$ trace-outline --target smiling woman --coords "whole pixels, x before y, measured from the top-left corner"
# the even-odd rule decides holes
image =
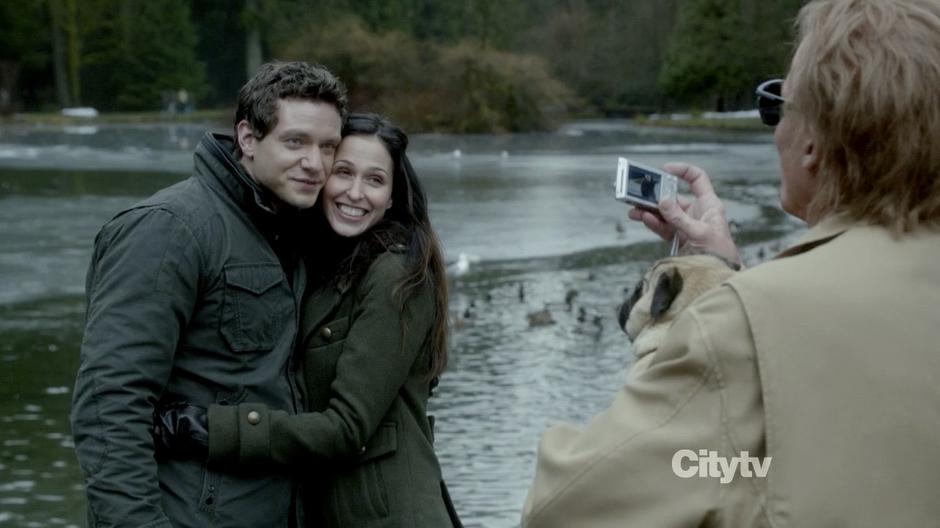
[[[322,201],[324,214],[333,230],[338,234],[345,237],[352,237],[360,235],[382,219],[386,211],[392,204],[393,172],[392,158],[387,149],[377,136],[365,136],[353,135],[344,139],[336,156],[332,173],[324,188]]]

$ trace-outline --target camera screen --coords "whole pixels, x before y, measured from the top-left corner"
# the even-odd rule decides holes
[[[658,204],[659,201],[660,175],[632,165],[629,167],[627,192],[630,196]]]

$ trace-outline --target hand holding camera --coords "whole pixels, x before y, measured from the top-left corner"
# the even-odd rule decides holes
[[[626,203],[655,212],[659,210],[659,203],[663,200],[677,197],[678,181],[676,176],[635,162],[622,157],[618,161],[618,165],[615,189],[615,198]]]
[[[635,206],[627,214],[631,220],[643,222],[645,226],[666,241],[671,241],[677,232],[679,237],[679,254],[712,253],[734,263],[741,263],[739,253],[732,239],[723,204],[715,193],[708,175],[703,169],[684,163],[669,163],[665,165],[666,172],[639,165],[625,159],[626,167],[621,188],[622,163],[618,163],[618,181],[616,195],[617,199]],[[660,182],[668,182],[665,187],[661,184],[655,201],[643,198],[642,183],[647,172],[658,173]],[[693,199],[680,196],[672,189],[677,189],[678,178],[690,183]],[[642,169],[631,172],[631,165]],[[630,178],[635,182],[630,188]]]

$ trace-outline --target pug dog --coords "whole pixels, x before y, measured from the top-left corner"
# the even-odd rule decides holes
[[[636,364],[658,349],[678,314],[702,294],[731,277],[740,267],[732,264],[720,257],[708,254],[699,254],[686,256],[664,258],[656,262],[635,287],[630,298],[619,307],[618,323],[632,341]]]

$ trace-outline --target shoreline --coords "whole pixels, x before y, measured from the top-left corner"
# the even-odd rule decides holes
[[[227,126],[232,117],[232,111],[228,109],[207,109],[191,111],[187,113],[149,112],[114,112],[100,113],[93,117],[66,116],[59,112],[33,112],[15,113],[11,115],[0,117],[0,124],[21,124],[41,126],[47,125],[60,126],[91,126],[109,124],[147,124],[154,123],[165,124],[169,123],[190,124],[205,123],[215,125]]]
[[[232,109],[199,109],[188,113],[148,112],[110,112],[100,113],[93,117],[66,116],[59,112],[24,112],[0,117],[0,125],[65,126],[90,126],[116,124],[204,124],[215,126],[228,127],[232,116]],[[767,132],[769,128],[762,124],[755,112],[729,112],[725,113],[705,112],[662,114],[639,114],[626,119],[636,125],[653,127],[716,130]],[[557,124],[553,131],[561,130],[568,123],[586,120],[620,120],[624,118],[605,118],[601,116],[575,115],[568,116]],[[451,134],[455,132],[429,131],[415,130],[414,134],[435,133],[443,133]]]
[[[713,112],[673,114],[665,115],[659,114],[641,115],[635,116],[632,120],[636,125],[661,127],[703,129],[761,132],[767,132],[773,130],[761,122],[754,110],[752,116],[752,112],[737,112],[717,113]]]

